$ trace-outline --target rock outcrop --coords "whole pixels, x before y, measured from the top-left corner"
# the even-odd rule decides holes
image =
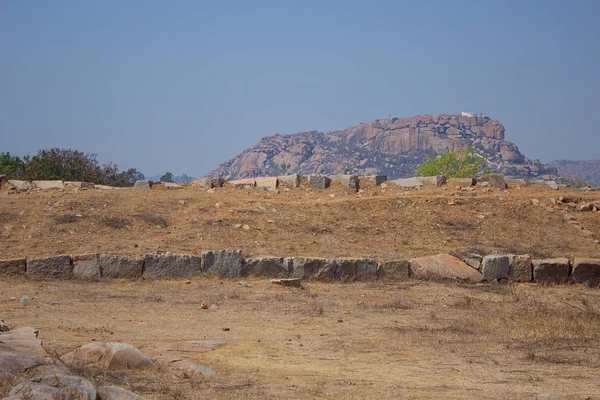
[[[381,119],[342,130],[325,133],[315,131],[286,135],[278,134],[264,138],[255,145],[223,164],[209,175],[214,176],[227,176],[234,179],[262,176],[275,176],[296,173],[307,175],[324,174],[386,175],[391,179],[413,175],[416,167],[422,163],[427,155],[441,155],[450,150],[472,145],[486,157],[488,165],[492,170],[507,175],[522,177],[529,177],[547,173],[554,173],[555,169],[548,169],[539,162],[527,159],[513,143],[504,140],[505,129],[500,122],[486,117],[440,114],[401,118]]]

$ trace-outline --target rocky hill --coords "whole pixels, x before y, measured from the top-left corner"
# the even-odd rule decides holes
[[[578,161],[562,160],[554,160],[546,164],[550,167],[553,167],[557,169],[559,174],[563,176],[580,180],[589,183],[600,185],[600,160],[582,160]]]
[[[417,166],[421,164],[427,155],[441,155],[452,149],[460,148],[466,145],[472,145],[486,158],[488,166],[494,171],[517,177],[530,177],[557,172],[544,166],[537,160],[528,160],[519,150],[515,144],[504,140],[504,126],[498,121],[487,117],[440,114],[402,118],[380,119],[342,130],[324,133],[315,131],[286,135],[278,134],[261,139],[258,143],[223,164],[209,175],[214,176],[228,176],[234,179],[258,176],[269,176],[292,173],[310,174],[317,173],[329,174],[348,173],[363,175],[383,174],[391,178],[412,176]]]

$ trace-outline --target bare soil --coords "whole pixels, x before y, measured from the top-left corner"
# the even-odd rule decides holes
[[[218,373],[213,378],[184,372],[162,362],[157,373],[122,373],[93,370],[80,371],[97,384],[108,383],[123,386],[150,399],[251,398],[480,398],[509,399],[553,395],[568,399],[600,398],[600,291],[579,285],[542,286],[535,284],[461,284],[410,280],[402,282],[304,282],[304,289],[278,287],[258,278],[248,279],[244,288],[235,280],[203,276],[189,280],[28,281],[22,278],[0,278],[0,317],[12,326],[35,326],[46,347],[61,354],[94,340],[128,342],[143,349],[156,343],[206,339],[224,340],[225,344],[214,350],[195,354],[200,362]],[[518,189],[468,192],[430,187],[411,191],[370,186],[357,195],[337,185],[323,192],[302,188],[276,193],[261,190],[217,189],[213,194],[191,186],[181,190],[40,191],[27,194],[0,193],[1,258],[105,252],[132,255],[161,251],[196,254],[211,249],[242,249],[246,255],[374,257],[387,260],[446,252],[529,253],[538,256],[573,256],[600,257],[600,213],[574,211],[575,207],[555,202],[560,195],[575,202],[599,200],[599,194],[531,186]],[[24,294],[33,297],[33,303],[22,307],[17,300]],[[0,397],[9,386],[0,382]]]

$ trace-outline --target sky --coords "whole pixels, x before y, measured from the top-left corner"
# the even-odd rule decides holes
[[[201,177],[266,136],[316,130],[326,132],[381,118],[467,111],[481,112],[504,123],[507,140],[514,142],[529,159],[600,159],[600,136],[597,119],[600,109],[600,1],[506,0],[389,0],[215,0],[0,0],[0,151],[22,156],[50,147],[70,148],[97,154],[100,163],[115,162],[121,170],[134,167],[148,176],[167,172]]]

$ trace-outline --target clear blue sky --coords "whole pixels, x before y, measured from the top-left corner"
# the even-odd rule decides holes
[[[507,140],[514,141],[529,158],[600,159],[600,135],[598,119],[600,108],[600,1],[504,0],[443,1],[307,0],[241,1],[61,0],[0,0],[0,150],[19,155],[32,154],[39,148],[66,147],[97,153],[101,162],[113,161],[122,169],[136,167],[147,175],[168,171],[201,176],[269,134],[314,130],[329,131],[392,115],[402,117],[433,113],[459,113],[463,110],[482,111],[505,124]]]

